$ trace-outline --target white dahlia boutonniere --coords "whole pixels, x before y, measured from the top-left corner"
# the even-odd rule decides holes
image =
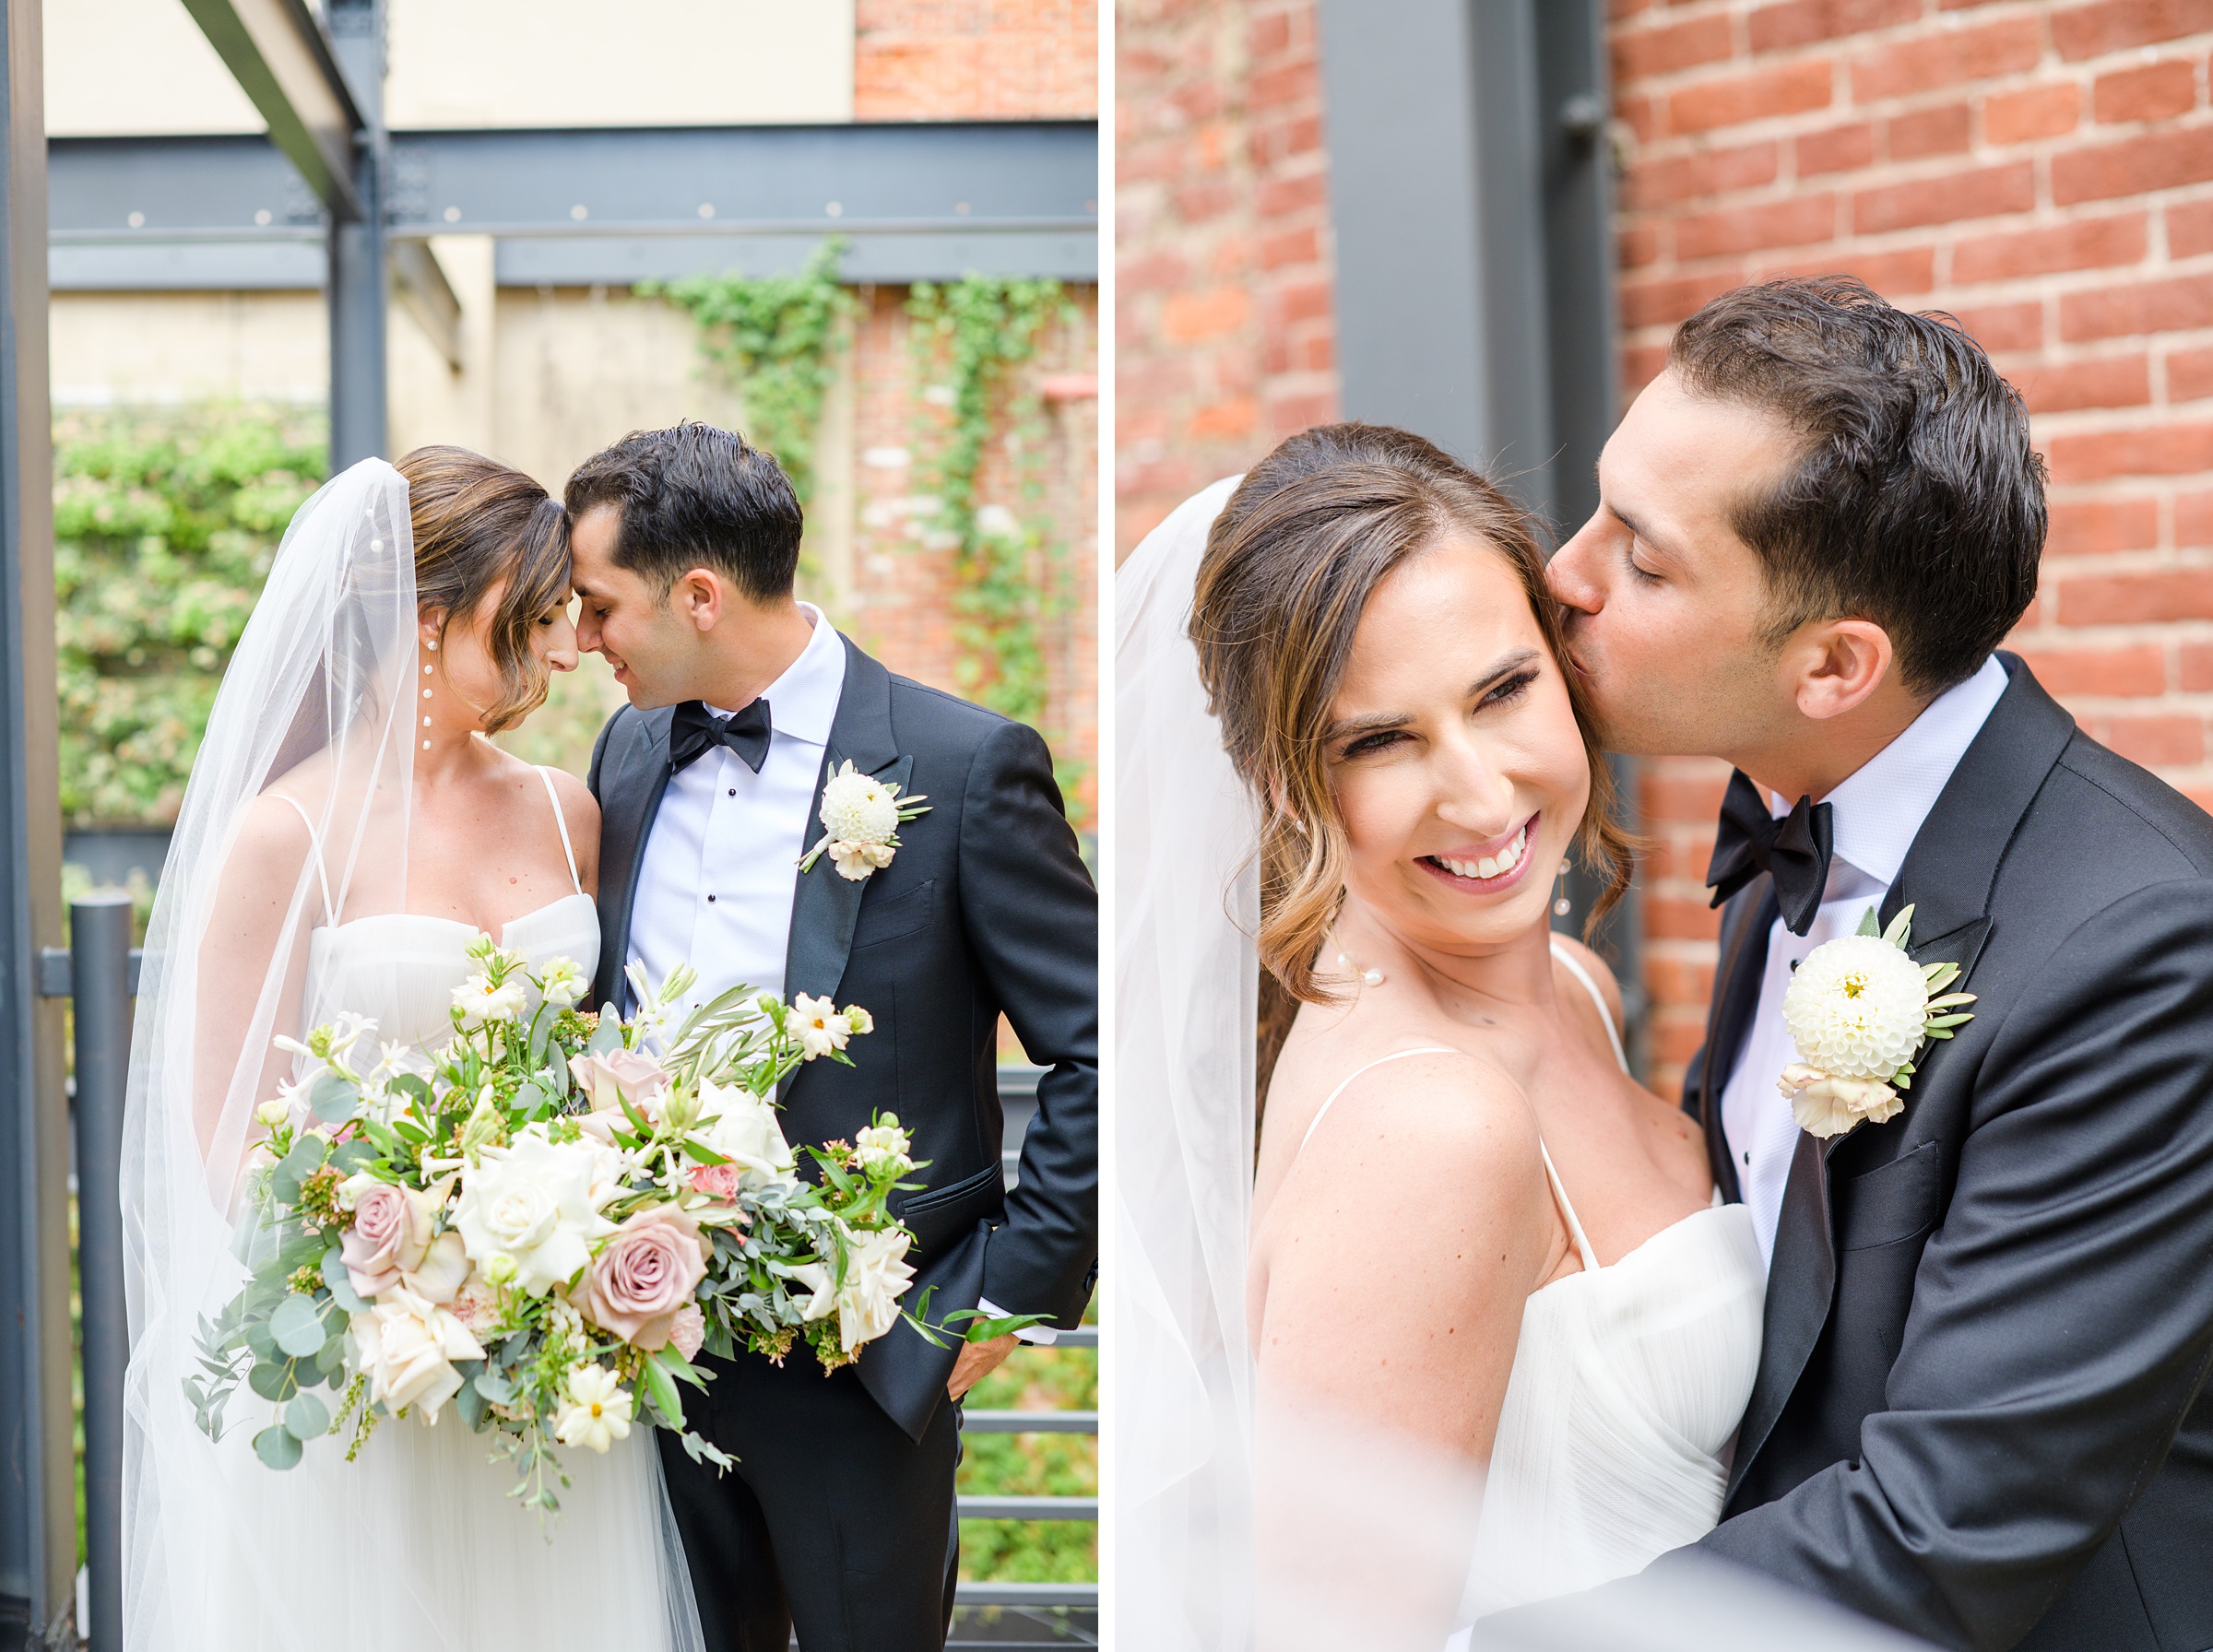
[[[1915,964],[1907,952],[1912,905],[1900,911],[1887,930],[1879,930],[1874,908],[1868,909],[1858,932],[1817,946],[1799,965],[1783,997],[1782,1012],[1802,1060],[1786,1067],[1778,1082],[1801,1127],[1817,1138],[1839,1137],[1864,1122],[1884,1123],[1902,1110],[1899,1092],[1910,1087],[1916,1055],[1928,1039],[1950,1039],[1957,1026],[1973,1018],[1959,1008],[1974,1000],[1974,994],[1944,994],[1960,974],[1958,963]]]
[[[897,827],[929,811],[919,795],[900,798],[897,785],[858,772],[849,759],[825,782],[819,815],[825,834],[800,858],[800,869],[807,872],[826,850],[841,877],[858,883],[890,864],[900,843]]]

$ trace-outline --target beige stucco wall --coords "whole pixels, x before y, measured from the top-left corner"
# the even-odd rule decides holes
[[[386,119],[393,127],[657,125],[845,122],[853,115],[854,0],[389,0]],[[178,0],[44,0],[47,130],[58,136],[259,131],[264,124]]]

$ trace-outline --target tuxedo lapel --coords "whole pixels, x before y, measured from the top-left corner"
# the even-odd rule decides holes
[[[639,714],[600,781],[601,832],[599,907],[603,938],[601,960],[594,991],[600,1005],[620,1005],[626,987],[622,974],[643,856],[669,780],[669,749],[673,707],[663,707]]]
[[[1969,979],[1994,924],[1988,903],[1999,864],[2023,815],[2073,736],[2073,720],[2043,690],[2015,655],[1999,655],[2012,679],[1923,821],[1877,914],[1886,926],[1905,905],[1913,904],[1910,954],[1918,964],[1945,960],[1959,964],[1962,975],[1947,991],[1969,990]],[[1837,1273],[1828,1162],[1857,1130],[1822,1140],[1803,1132],[1798,1139],[1780,1212],[1769,1279],[1760,1364],[1734,1453],[1727,1496],[1732,1499],[1780,1418],[1817,1343],[1832,1306]],[[1947,1042],[1925,1049],[1904,1097],[1905,1112],[1877,1128],[1903,1132],[1911,1124],[1914,1103],[1940,1080]]]
[[[1746,1030],[1757,1009],[1771,927],[1780,912],[1769,878],[1761,873],[1732,903],[1733,926],[1726,924],[1723,947],[1710,1011],[1705,1056],[1700,1068],[1699,1108],[1712,1174],[1725,1201],[1742,1202],[1741,1188],[1723,1127],[1722,1099]]]
[[[787,998],[802,993],[833,997],[845,974],[861,902],[871,879],[850,880],[840,875],[826,855],[799,875],[793,906],[785,975]],[[860,771],[905,789],[913,761],[897,754],[891,723],[890,674],[849,640],[842,638],[846,650],[846,671],[838,706],[807,817],[808,847],[820,835],[819,812],[826,779],[848,760]]]

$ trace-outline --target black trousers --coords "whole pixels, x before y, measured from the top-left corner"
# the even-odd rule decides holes
[[[959,1552],[953,1478],[960,1455],[957,1410],[950,1402],[939,1409],[918,1445],[883,1413],[848,1366],[828,1375],[803,1346],[779,1366],[750,1353],[733,1361],[702,1357],[715,1375],[706,1394],[683,1393],[692,1426],[740,1460],[723,1474],[687,1457],[674,1436],[657,1434],[669,1492],[693,1586],[707,1652],[787,1652],[795,1628],[801,1652],[941,1652],[949,1632]]]

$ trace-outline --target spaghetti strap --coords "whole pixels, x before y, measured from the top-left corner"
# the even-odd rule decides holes
[[[315,825],[303,806],[287,793],[272,791],[266,795],[279,798],[289,804],[299,815],[309,834],[311,844],[311,854],[314,861],[325,904],[326,926],[335,926],[338,918],[332,897],[323,849]]]
[[[584,893],[570,836],[555,786],[549,769],[538,765],[538,770],[550,800],[575,892]]]
[[[1303,1150],[1334,1103],[1355,1080],[1375,1068],[1403,1057],[1432,1054],[1457,1054],[1461,1053],[1448,1046],[1426,1046],[1397,1051],[1364,1065],[1346,1077],[1328,1096],[1313,1118],[1301,1140],[1299,1151]]]
[[[1540,1138],[1540,1153],[1549,1181],[1562,1214],[1573,1238],[1585,1271],[1595,1272],[1600,1269],[1600,1264],[1568,1198],[1566,1189],[1547,1150]]]
[[[1604,995],[1592,975],[1571,954],[1561,949],[1555,943],[1550,950],[1552,957],[1565,966],[1581,984],[1588,992],[1598,1009],[1618,1064],[1625,1073],[1629,1070],[1622,1040]]]

